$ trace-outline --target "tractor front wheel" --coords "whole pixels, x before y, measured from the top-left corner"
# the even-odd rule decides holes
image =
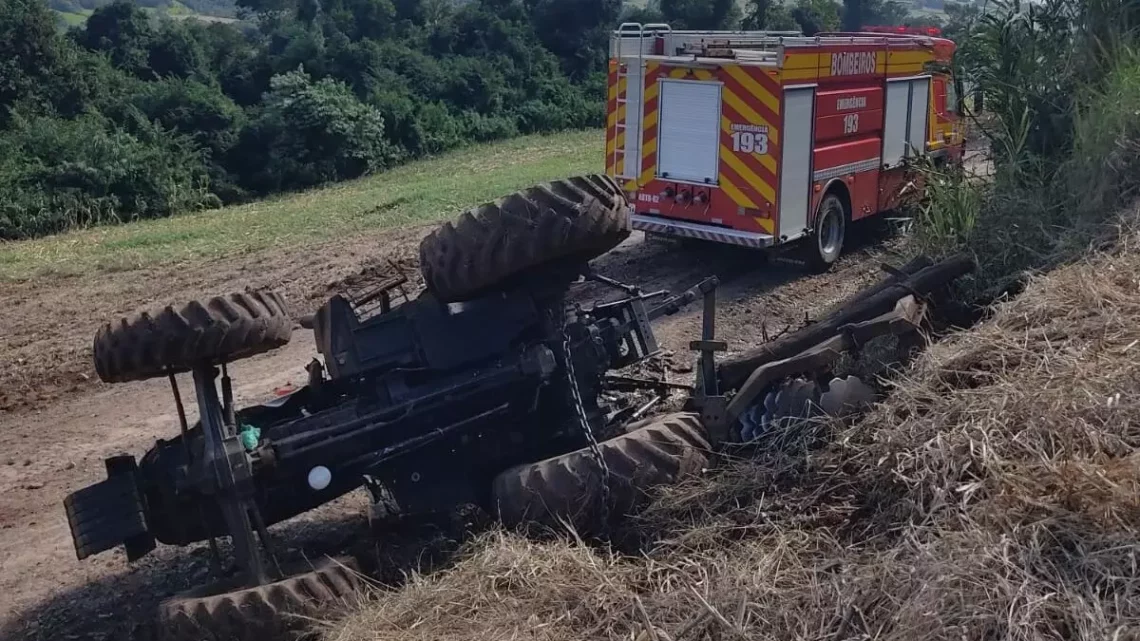
[[[289,343],[293,325],[282,298],[273,292],[250,291],[215,297],[205,301],[193,301],[176,310],[172,305],[107,324],[97,332],[93,345],[93,356],[96,372],[103,382],[116,383],[153,378],[189,371],[199,366],[220,365],[274,349]]]

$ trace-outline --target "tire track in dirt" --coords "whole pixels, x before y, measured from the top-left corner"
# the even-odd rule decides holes
[[[61,503],[67,493],[103,478],[102,457],[123,452],[140,455],[158,438],[176,435],[177,420],[166,381],[151,381],[114,386],[76,382],[74,391],[55,394],[0,417],[0,614],[0,637],[7,639],[126,639],[136,635],[157,601],[206,577],[206,547],[164,548],[131,566],[119,550],[80,562],[75,559]],[[332,247],[223,260],[191,267],[172,266],[101,284],[87,278],[19,285],[23,310],[35,310],[12,320],[25,359],[36,359],[56,350],[66,350],[64,372],[83,372],[92,333],[98,322],[143,307],[255,286],[272,286],[284,292],[295,316],[309,311],[331,293],[365,287],[383,277],[394,263],[419,287],[415,247],[430,225],[371,235]],[[887,251],[885,244],[859,244],[829,273],[807,276],[799,266],[781,264],[763,265],[758,253],[717,246],[682,247],[647,240],[639,232],[594,264],[601,274],[642,286],[645,291],[665,288],[677,293],[711,274],[721,277],[717,333],[734,350],[743,349],[830,306],[881,276],[876,261]],[[335,549],[361,532],[363,497],[356,493],[272,529],[292,554],[317,554]],[[297,329],[291,345],[231,366],[240,404],[268,399],[276,388],[305,381],[304,365],[316,354],[309,331]],[[660,344],[671,352],[669,378],[690,383],[693,356],[686,352],[688,341],[700,333],[701,307],[698,303],[654,325]],[[38,318],[59,332],[46,337],[29,330]],[[185,404],[193,415],[194,402],[188,376],[181,377]],[[591,282],[584,295],[602,294]]]

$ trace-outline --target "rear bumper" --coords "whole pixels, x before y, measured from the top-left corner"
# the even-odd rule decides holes
[[[641,214],[633,214],[631,217],[633,229],[645,232],[716,242],[758,249],[773,246],[775,237],[767,234],[743,231],[720,227]]]

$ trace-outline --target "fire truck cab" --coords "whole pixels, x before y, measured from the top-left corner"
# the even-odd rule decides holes
[[[606,142],[606,171],[624,184],[633,206],[633,227],[648,233],[762,248],[800,240],[812,265],[826,270],[839,256],[849,223],[899,206],[905,184],[920,185],[909,169],[917,155],[931,156],[938,162],[960,162],[965,144],[959,104],[960,91],[950,69],[955,44],[925,30],[819,34],[810,38],[790,32],[736,31],[674,31],[667,25],[624,24],[612,35],[609,67]]]

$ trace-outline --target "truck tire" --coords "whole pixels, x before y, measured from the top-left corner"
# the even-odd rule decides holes
[[[810,246],[806,248],[808,262],[813,271],[822,272],[829,270],[842,253],[849,213],[843,198],[835,192],[828,192],[821,201],[813,229],[809,238]]]
[[[512,528],[527,522],[554,527],[563,519],[581,533],[591,532],[598,526],[602,492],[602,474],[588,447],[534,463],[517,466],[498,475],[494,481],[492,491],[495,512],[505,525]],[[695,413],[674,413],[598,445],[611,474],[609,513],[617,517],[640,506],[648,490],[656,486],[674,483],[686,476],[700,473],[708,464],[709,440]]]
[[[246,292],[211,298],[204,302],[192,301],[177,311],[170,305],[154,313],[144,312],[130,319],[124,318],[117,324],[107,324],[96,333],[93,346],[93,358],[97,375],[105,382],[114,383],[148,379],[188,371],[197,366],[215,365],[240,359],[277,348],[289,342],[293,325],[282,298],[273,292]]]
[[[326,559],[313,564],[306,564],[290,568],[298,572],[276,582],[256,587],[233,588],[233,582],[222,581],[201,588],[180,593],[161,603],[158,608],[156,637],[164,641],[236,641],[285,638],[287,634],[305,627],[305,618],[347,603],[364,589],[356,565],[352,559]]]
[[[454,222],[446,223],[423,239],[420,246],[420,268],[427,286],[443,303],[474,299],[524,271],[555,261],[577,260],[585,262],[615,247],[632,233],[626,197],[622,189],[612,178],[602,175],[587,175],[541,184],[467,211]]]

